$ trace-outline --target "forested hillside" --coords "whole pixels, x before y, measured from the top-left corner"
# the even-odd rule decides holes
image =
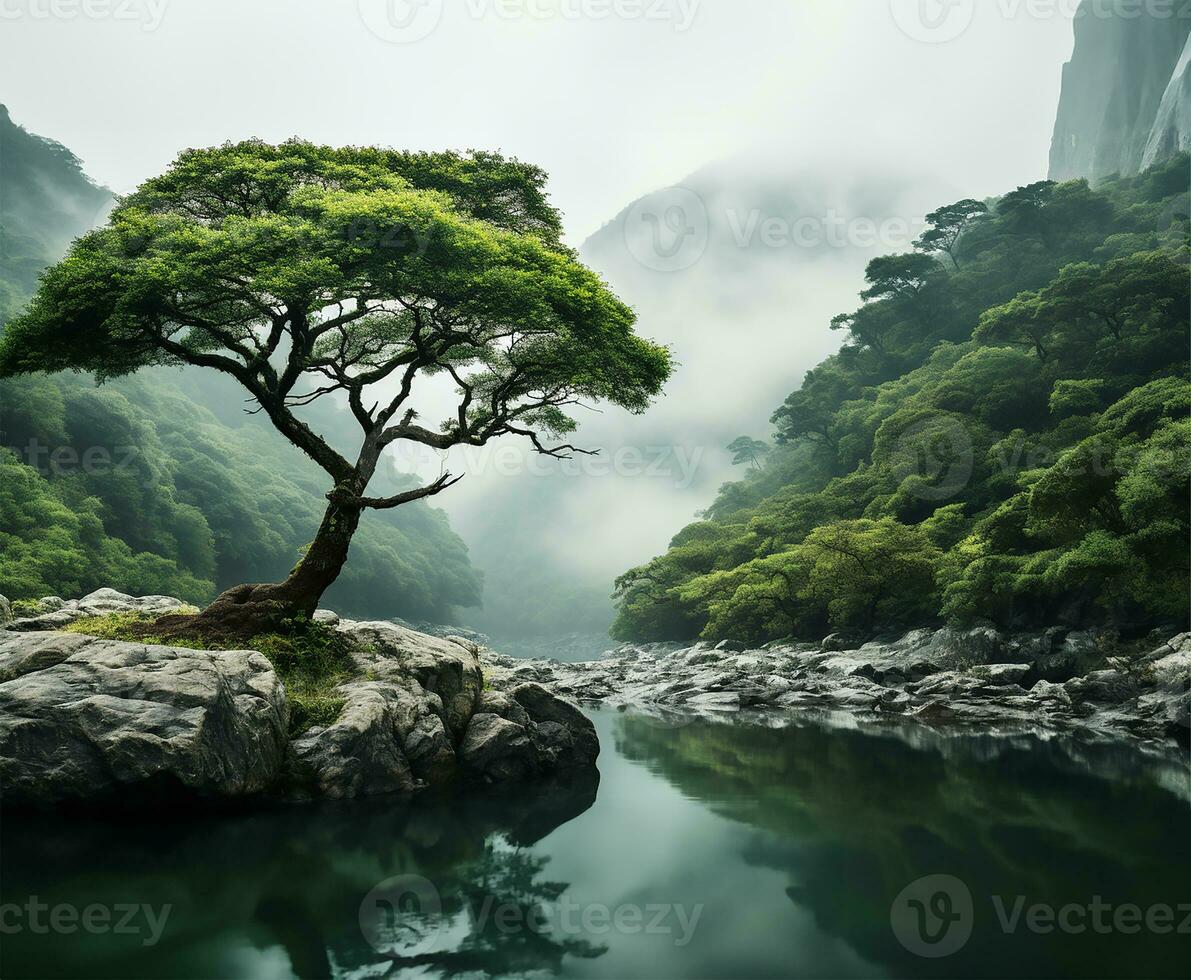
[[[1136,178],[1107,180],[1093,192],[1085,181],[1035,183],[990,202],[962,201],[930,214],[931,227],[909,253],[876,259],[868,266],[862,306],[831,323],[845,335],[841,351],[814,368],[774,415],[776,448],[744,481],[726,485],[703,519],[677,534],[668,552],[618,579],[615,637],[638,640],[732,637],[749,642],[843,630],[863,634],[907,626],[989,620],[1001,625],[1110,622],[1128,632],[1185,619],[1188,584],[1188,499],[1191,387],[1188,381],[1188,158],[1184,155]]]
[[[230,584],[283,578],[312,537],[325,506],[326,482],[320,471],[267,425],[244,413],[243,396],[228,382],[165,369],[98,386],[86,375],[39,376],[0,382],[0,592],[12,599],[78,595],[105,585],[136,594],[163,593],[202,603]],[[0,106],[0,327],[29,298],[42,268],[59,257],[73,237],[104,220],[112,195],[87,179],[70,150],[18,128]],[[328,597],[345,614],[446,619],[455,608],[479,603],[480,579],[442,512],[419,502],[389,513],[368,515],[344,574]],[[347,441],[350,431],[334,408],[307,419],[332,440]]]

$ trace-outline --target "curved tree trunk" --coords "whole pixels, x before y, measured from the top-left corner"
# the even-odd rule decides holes
[[[165,616],[154,624],[154,632],[166,638],[197,634],[207,637],[249,637],[278,629],[285,620],[311,618],[324,592],[338,577],[347,559],[351,541],[359,525],[362,510],[359,506],[339,504],[332,498],[316,535],[306,553],[284,581],[279,583],[239,585],[225,591],[197,616]]]

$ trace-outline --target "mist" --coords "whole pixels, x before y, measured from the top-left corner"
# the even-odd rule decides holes
[[[810,367],[839,346],[829,319],[856,306],[864,265],[876,255],[908,249],[927,210],[961,197],[983,197],[1044,176],[1061,70],[1072,44],[1071,6],[978,5],[957,37],[930,38],[907,22],[905,4],[704,0],[643,5],[596,17],[581,4],[434,3],[415,35],[396,36],[377,2],[340,0],[301,4],[301,16],[288,16],[292,3],[175,0],[163,6],[131,6],[129,16],[52,21],[24,15],[4,22],[10,55],[0,67],[2,87],[20,98],[21,122],[59,138],[80,155],[93,178],[121,193],[162,169],[179,149],[251,137],[274,141],[293,135],[332,144],[379,144],[415,149],[490,147],[544,166],[570,243],[639,314],[639,333],[672,347],[679,370],[648,414],[579,410],[575,445],[601,453],[565,461],[532,458],[514,443],[465,452],[393,454],[391,468],[427,479],[447,469],[467,477],[437,501],[486,575],[485,610],[460,613],[467,623],[502,633],[605,629],[615,575],[659,552],[737,474],[725,445],[740,434],[770,439],[769,416]],[[450,389],[434,378],[416,393],[419,413],[437,421],[452,405]],[[531,625],[518,614],[544,589],[554,595],[552,619]]]

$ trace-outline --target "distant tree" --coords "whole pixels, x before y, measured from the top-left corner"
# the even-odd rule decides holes
[[[941,208],[927,215],[926,220],[930,226],[914,244],[915,249],[927,253],[946,252],[956,269],[960,268],[958,256],[958,245],[963,234],[974,219],[988,213],[988,207],[975,199],[965,199]]]
[[[734,454],[733,465],[751,464],[757,470],[761,469],[763,460],[773,450],[768,443],[745,436],[740,436],[728,445],[727,449]]]
[[[861,293],[861,297],[866,300],[882,299],[895,297],[916,298],[932,277],[939,273],[941,266],[929,255],[907,253],[880,257],[872,260],[866,268],[865,279],[870,286]]]
[[[428,484],[386,497],[370,497],[367,490],[386,448],[403,441],[443,451],[457,445],[479,446],[504,435],[523,437],[538,453],[562,457],[581,450],[555,441],[576,429],[566,407],[602,398],[637,413],[644,410],[670,373],[669,353],[634,334],[634,315],[559,240],[560,218],[545,201],[543,171],[493,154],[412,154],[364,148],[335,149],[294,141],[273,147],[256,141],[183,153],[169,170],[121,202],[107,226],[78,239],[64,260],[47,272],[29,309],[10,323],[0,343],[0,376],[67,369],[93,371],[102,380],[153,365],[195,365],[235,378],[274,427],[324,469],[332,484],[321,526],[306,552],[284,583],[237,586],[222,594],[188,629],[252,633],[289,617],[310,617],[327,587],[339,576],[362,514],[436,495],[457,481],[446,472]],[[302,408],[321,398],[343,399],[359,427],[359,447],[353,462],[302,419]],[[416,380],[441,374],[457,390],[457,408],[439,425],[422,424],[410,403]]]
[[[1048,347],[1049,339],[1054,329],[1054,308],[1044,300],[1039,292],[1026,292],[1019,295],[1009,302],[987,311],[982,315],[973,336],[979,342],[992,344],[1005,343],[1015,344],[1032,348],[1040,360],[1046,362],[1050,355]]]

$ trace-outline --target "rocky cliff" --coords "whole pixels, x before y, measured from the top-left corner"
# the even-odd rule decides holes
[[[1165,161],[1191,145],[1191,72],[1191,16],[1178,5],[1142,5],[1133,0],[1085,0],[1075,18],[1075,52],[1063,69],[1062,91],[1050,156],[1050,178],[1060,181],[1084,176],[1095,182],[1117,173],[1128,176]]]

